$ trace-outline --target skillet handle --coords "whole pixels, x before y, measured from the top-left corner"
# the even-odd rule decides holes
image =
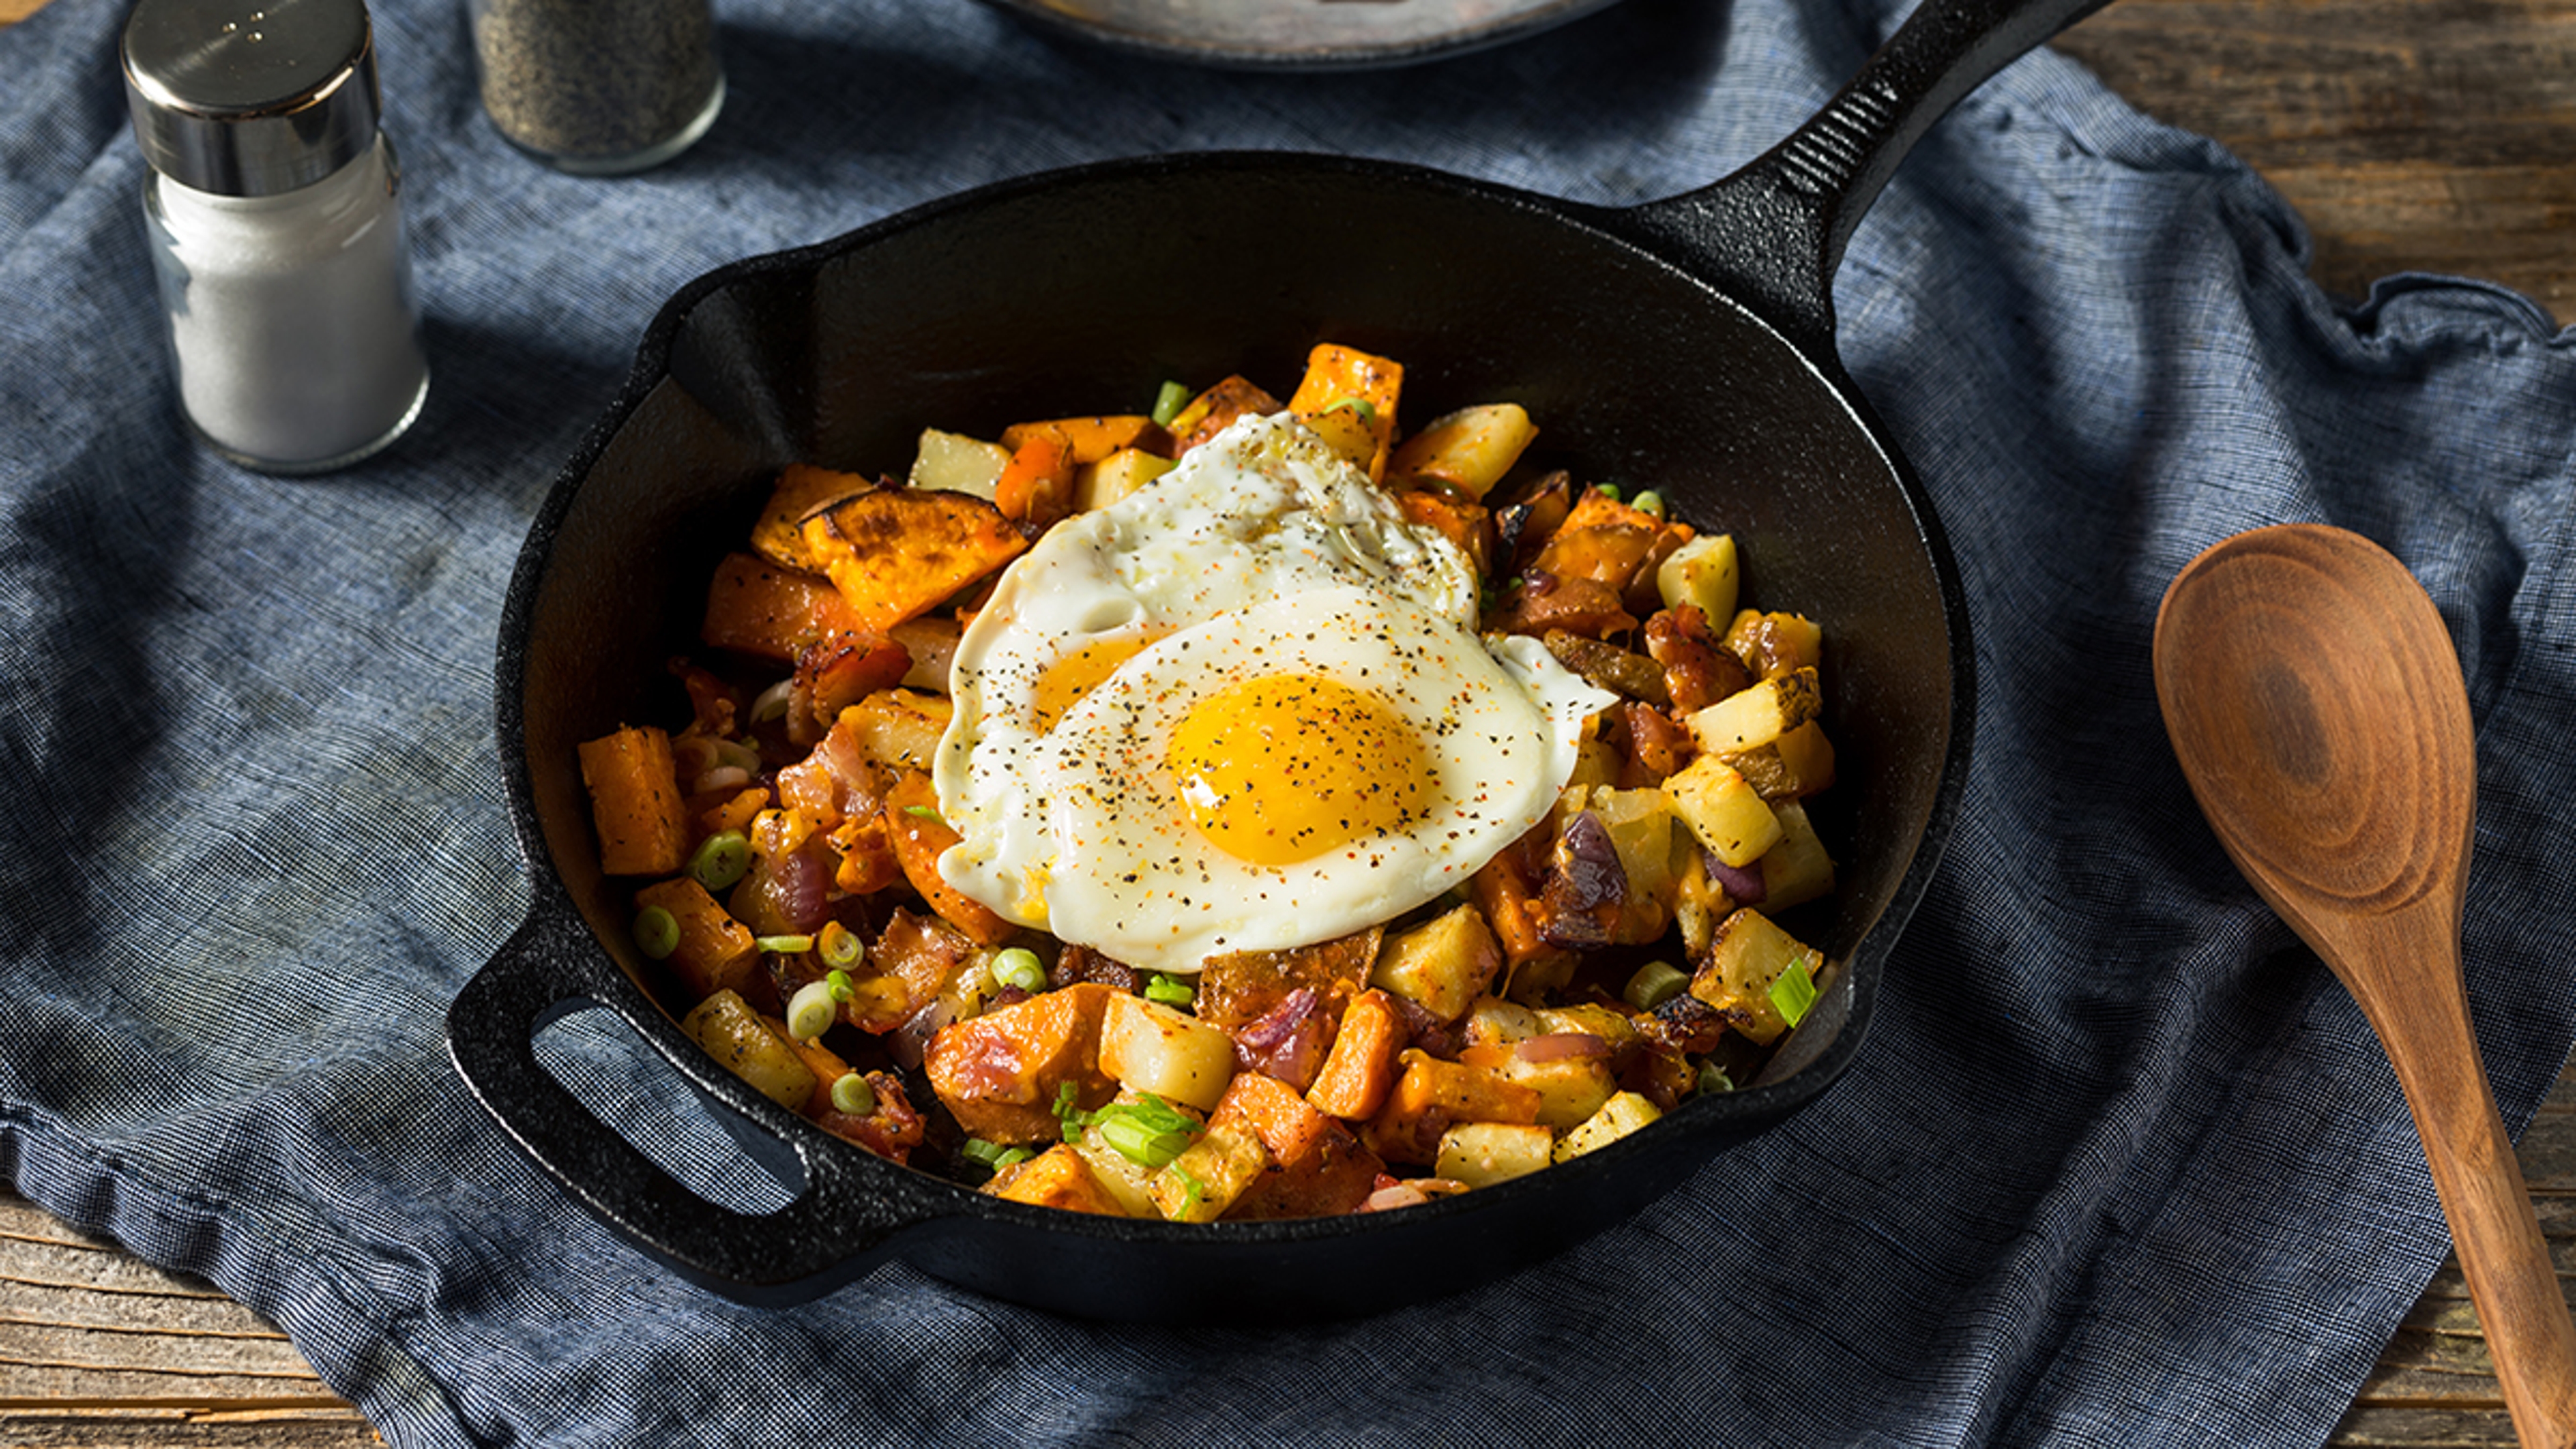
[[[1832,283],[1850,236],[1902,159],[1936,120],[2001,68],[2106,4],[2109,0],[1922,0],[1908,19],[1829,103],[1771,150],[1706,188],[1615,214],[1623,229],[1677,257],[1757,312],[1815,358],[1833,356]]]
[[[603,1122],[537,1060],[532,1039],[545,1024],[586,1005],[606,1004],[649,1041],[653,1033],[615,993],[586,983],[600,952],[567,901],[542,902],[458,995],[447,1016],[450,1056],[474,1097],[545,1172],[605,1223],[689,1280],[732,1299],[768,1306],[802,1302],[841,1285],[889,1255],[892,1238],[940,1214],[864,1180],[858,1165],[780,1136],[761,1117],[789,1115],[725,1075],[699,1084],[750,1118],[750,1130],[779,1149],[774,1166],[804,1179],[796,1200],[768,1214],[741,1213],[698,1197]]]

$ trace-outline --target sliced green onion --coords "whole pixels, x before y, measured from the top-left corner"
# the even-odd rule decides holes
[[[763,690],[750,704],[749,719],[756,724],[783,717],[789,706],[795,680],[783,679]]]
[[[1622,501],[1623,491],[1618,485],[1610,483],[1595,484],[1595,490],[1609,502],[1616,503]]]
[[[864,959],[866,954],[865,943],[859,935],[837,922],[828,922],[816,936],[815,943],[827,967],[843,970],[857,967]]]
[[[969,1137],[959,1147],[959,1156],[966,1160],[989,1166],[994,1163],[1009,1150],[1005,1145],[984,1139]]]
[[[868,1116],[875,1112],[877,1104],[876,1092],[871,1083],[859,1072],[849,1072],[833,1082],[830,1094],[830,1101],[835,1111],[852,1116]]]
[[[1773,1004],[1790,1027],[1794,1028],[1800,1024],[1817,999],[1818,992],[1803,962],[1793,961],[1771,985],[1769,995]]]
[[[740,831],[727,830],[709,837],[694,852],[687,866],[688,873],[709,891],[725,890],[738,883],[749,870],[752,856],[747,839]]]
[[[1660,520],[1666,517],[1667,506],[1662,495],[1654,490],[1643,490],[1632,501],[1632,506]]]
[[[1195,1002],[1195,989],[1189,983],[1167,975],[1157,973],[1150,976],[1143,991],[1146,1000],[1177,1007],[1189,1007]]]
[[[1701,1065],[1696,1079],[1695,1090],[1698,1094],[1707,1095],[1723,1094],[1735,1090],[1735,1085],[1727,1072],[1714,1061],[1708,1061]]]
[[[814,937],[806,934],[755,937],[755,944],[760,951],[782,954],[799,954],[812,950],[814,945]]]
[[[1120,1115],[1142,1122],[1152,1131],[1195,1134],[1201,1125],[1197,1120],[1178,1110],[1156,1094],[1140,1093],[1137,1100],[1115,1103],[1103,1110],[1100,1116]]]
[[[990,974],[997,985],[1016,988],[1034,993],[1046,989],[1047,971],[1036,953],[1025,948],[1015,947],[999,952],[989,964]]]
[[[1342,395],[1330,400],[1318,415],[1327,415],[1336,411],[1349,410],[1355,413],[1363,424],[1373,424],[1376,418],[1376,410],[1371,402],[1361,397]]]
[[[1627,1004],[1639,1011],[1652,1011],[1687,988],[1691,978],[1669,962],[1658,960],[1643,964],[1630,978],[1623,989],[1622,995]]]
[[[833,1000],[847,1003],[855,997],[854,981],[846,971],[835,969],[826,973],[823,983]]]
[[[1158,426],[1168,427],[1188,404],[1192,393],[1185,385],[1175,380],[1167,380],[1161,384],[1151,413],[1152,421]]]
[[[802,1042],[812,1042],[820,1038],[840,1016],[839,1006],[827,981],[815,980],[802,985],[791,998],[786,1011],[785,1023],[791,1036]]]
[[[679,945],[680,931],[676,918],[668,909],[658,906],[649,906],[638,913],[633,924],[633,937],[638,948],[649,958],[659,960],[667,958]]]
[[[1032,1155],[1031,1151],[1024,1147],[1013,1147],[1000,1154],[992,1164],[993,1171],[997,1174],[1006,1169],[1028,1160]]]
[[[1079,1137],[1091,1119],[1089,1115],[1079,1108],[1076,1086],[1069,1081],[1060,1085],[1052,1110],[1060,1125],[1060,1135],[1063,1140],[1071,1141]]]
[[[905,813],[916,817],[935,820],[940,818],[940,813],[936,807],[923,805],[905,806]]]
[[[1107,1115],[1095,1122],[1103,1141],[1126,1157],[1146,1167],[1159,1169],[1167,1165],[1190,1145],[1189,1133],[1177,1131],[1158,1131],[1132,1115]]]

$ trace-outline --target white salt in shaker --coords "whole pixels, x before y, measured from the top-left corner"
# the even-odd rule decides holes
[[[418,416],[429,386],[400,212],[398,163],[378,124],[380,102],[370,22],[361,0],[139,0],[125,28],[122,56],[131,120],[152,174],[143,201],[184,411],[194,430],[217,451],[247,466],[275,473],[315,473],[354,462],[392,443]]]

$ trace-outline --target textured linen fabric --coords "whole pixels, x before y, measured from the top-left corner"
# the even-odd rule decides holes
[[[480,115],[454,0],[380,0],[375,15],[436,379],[424,418],[390,453],[318,481],[256,477],[197,450],[175,421],[114,58],[121,5],[57,0],[0,42],[0,1168],[26,1197],[159,1263],[200,1272],[275,1319],[395,1445],[1482,1443],[2299,1445],[2327,1435],[2448,1241],[2395,1081],[2349,998],[2235,878],[2187,796],[2157,720],[2147,650],[2162,586],[2197,549],[2241,527],[2322,518],[2379,539],[2431,587],[2467,668],[2482,780],[2466,967],[2488,1067],[2516,1125],[2556,1075],[2576,1024],[2563,946],[2576,922],[2563,827],[2576,779],[2576,594],[2568,574],[2576,351],[2529,302],[2480,283],[2409,276],[2341,301],[2309,284],[2301,223],[2216,145],[2141,118],[2054,52],[2017,62],[1932,132],[1861,227],[1837,285],[1844,353],[1941,505],[1976,625],[1979,739],[1954,842],[1894,961],[1868,1051],[1820,1103],[1586,1245],[1483,1290],[1367,1320],[1292,1331],[1173,1332],[1067,1321],[974,1297],[895,1265],[792,1311],[739,1308],[659,1272],[528,1167],[460,1089],[442,1050],[443,1009],[523,910],[490,726],[490,665],[502,589],[531,514],[668,292],[723,261],[822,238],[964,186],[1096,157],[1217,147],[1325,149],[1408,159],[1586,202],[1635,203],[1710,180],[1763,149],[1840,84],[1902,8],[1879,0],[1635,0],[1527,43],[1398,73],[1243,77],[1177,68],[1050,38],[964,0],[723,0],[729,104],[710,136],[674,164],[616,181],[554,175],[507,148]],[[579,1016],[546,1033],[545,1055],[694,1183],[743,1205],[780,1201],[625,1031]]]

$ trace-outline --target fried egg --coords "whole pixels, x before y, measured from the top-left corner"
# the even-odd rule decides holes
[[[1443,534],[1410,522],[1384,492],[1292,416],[1241,420],[1144,490],[1057,526],[1008,570],[961,638],[951,673],[954,713],[933,768],[942,813],[962,839],[939,860],[942,877],[1002,916],[1147,970],[1192,973],[1212,954],[1311,945],[1391,919],[1452,889],[1546,815],[1574,767],[1585,719],[1616,700],[1563,669],[1533,638],[1479,639],[1474,567]]]

